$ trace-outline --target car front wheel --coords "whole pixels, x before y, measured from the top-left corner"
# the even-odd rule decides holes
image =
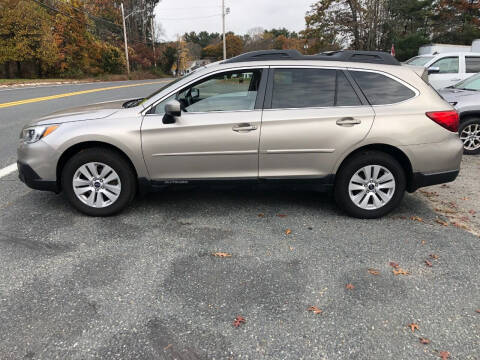
[[[63,169],[61,182],[65,195],[68,200],[76,209],[85,214],[91,216],[109,216],[117,213],[124,209],[134,197],[136,188],[135,183],[135,178],[131,167],[123,157],[115,152],[107,149],[90,149],[80,151],[68,161]]]
[[[403,169],[396,159],[385,153],[373,151],[370,151],[358,154],[347,160],[338,173],[335,188],[335,197],[338,205],[347,213],[351,216],[358,218],[369,219],[382,217],[390,212],[399,205],[403,197],[406,186],[405,174]]]
[[[464,145],[464,154],[469,155],[473,155],[480,154],[480,119],[470,119],[461,124],[459,130],[460,138]]]

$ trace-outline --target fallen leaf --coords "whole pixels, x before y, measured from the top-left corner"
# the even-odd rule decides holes
[[[426,338],[419,338],[420,343],[423,344],[429,344],[430,342],[430,340]]]
[[[399,266],[399,264],[395,262],[390,262],[389,265],[394,268],[397,269]]]
[[[448,223],[442,220],[438,219],[436,219],[435,222],[443,226],[447,227],[448,225]]]
[[[217,257],[224,258],[228,258],[232,257],[232,255],[228,253],[222,252],[215,252],[217,253],[212,253],[212,256]]]
[[[370,274],[375,275],[379,275],[380,273],[380,271],[376,269],[369,268],[368,271]]]
[[[416,216],[412,216],[410,219],[413,221],[423,222],[423,219],[420,217]]]
[[[477,309],[476,312],[479,313],[480,313],[480,309]]]
[[[474,210],[469,210],[469,212],[471,215],[475,215],[476,213],[476,211]]]
[[[277,214],[277,217],[284,218],[288,216],[289,215],[283,214]]]
[[[431,263],[429,260],[425,260],[425,262],[426,266],[431,267],[433,267],[432,261]]]
[[[412,323],[407,326],[413,331],[411,332],[415,332],[415,330],[419,330],[419,328],[418,324],[414,323]]]
[[[246,323],[246,320],[241,316],[237,316],[234,321],[233,324],[233,326],[237,328],[240,327],[242,323]]]
[[[407,275],[411,274],[407,271],[400,268],[396,269],[393,270],[394,275]]]
[[[307,311],[311,311],[314,312],[315,315],[321,314],[324,311],[315,306],[312,306],[308,308]]]
[[[346,285],[346,289],[352,290],[356,287],[352,284],[350,283]]]
[[[258,217],[262,218],[266,216],[265,215],[264,213],[260,213],[259,215],[258,213]]]
[[[430,254],[429,256],[431,257],[429,258],[436,259],[434,260],[439,259],[439,256],[435,254]]]
[[[424,245],[426,244],[426,241],[424,240],[422,240],[421,244]]]
[[[172,344],[168,344],[165,348],[164,346],[164,351],[168,350],[169,348],[173,346]]]
[[[440,351],[439,354],[440,358],[442,358],[442,360],[446,360],[450,357],[450,353],[446,351]]]
[[[290,235],[292,232],[292,230],[291,229],[287,229],[285,232],[286,235]]]
[[[461,199],[465,201],[466,201],[470,199],[468,197],[464,197],[464,198]]]

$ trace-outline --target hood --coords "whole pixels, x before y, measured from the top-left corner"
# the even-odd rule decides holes
[[[446,100],[449,102],[461,102],[465,101],[476,100],[480,102],[480,92],[476,91],[463,90],[459,89],[451,88],[443,88],[445,89],[438,90],[439,94]]]
[[[39,125],[57,123],[57,124],[77,121],[102,119],[110,116],[119,111],[126,100],[117,101],[95,104],[62,110],[43,117],[29,124],[30,125]]]

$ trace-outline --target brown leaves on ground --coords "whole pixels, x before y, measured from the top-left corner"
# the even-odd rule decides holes
[[[278,214],[275,216],[282,218],[284,218],[288,216],[289,215],[283,214]]]
[[[350,283],[346,285],[346,289],[351,290],[355,289],[355,286],[352,284]]]
[[[414,332],[416,331],[414,330],[419,330],[419,325],[415,323],[410,323],[409,325],[408,323],[408,328],[409,326],[413,333]]]
[[[476,312],[479,313],[480,313],[480,309],[477,309]]]
[[[421,217],[415,216],[413,216],[409,219],[413,221],[424,222],[424,221]]]
[[[437,223],[445,227],[448,227],[448,223],[447,222],[437,218],[435,221]]]
[[[430,343],[430,340],[426,338],[419,338],[420,343],[426,345]]]
[[[469,214],[473,216],[477,213],[476,212],[475,210],[469,210]]]
[[[390,262],[389,265],[394,268],[396,269],[399,268],[400,265],[398,263],[394,262]]]
[[[431,254],[429,255],[430,257],[431,258],[436,260],[439,259],[439,256],[435,254]]]
[[[244,319],[242,316],[237,316],[234,321],[233,324],[233,326],[237,328],[241,326],[244,323],[246,323],[245,317]]]
[[[320,314],[324,311],[315,306],[312,306],[308,308],[307,311],[311,311],[312,312],[316,315]]]
[[[260,218],[264,218],[265,216],[265,214],[263,213],[259,213],[258,216]]]
[[[425,263],[427,267],[433,267],[433,263],[431,261],[427,260],[425,260]]]
[[[398,275],[410,275],[410,272],[406,270],[399,268],[397,268],[393,270],[393,274],[397,276]]]
[[[290,235],[292,232],[292,230],[290,229],[286,229],[285,232],[286,235]]]
[[[231,254],[224,252],[216,252],[211,254],[213,255],[211,256],[222,258],[228,258],[232,257],[232,254]]]
[[[368,271],[371,275],[375,275],[375,276],[380,274],[380,271],[376,269],[370,268],[369,267]]]
[[[440,350],[439,355],[442,360],[446,360],[450,358],[450,353],[447,351],[441,351]]]

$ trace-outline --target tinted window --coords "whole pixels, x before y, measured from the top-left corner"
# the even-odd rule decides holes
[[[369,101],[371,105],[377,105],[394,104],[406,100],[415,96],[414,92],[399,82],[381,74],[369,72],[351,71],[351,73]]]
[[[466,57],[466,73],[479,73],[480,71],[480,57]]]
[[[337,89],[336,106],[356,106],[361,105],[361,102],[354,90],[352,86],[343,72],[344,71],[337,71]]]
[[[459,58],[457,57],[447,57],[439,60],[434,63],[431,67],[437,67],[441,70],[439,72],[440,74],[445,73],[458,73],[459,71]]]
[[[334,105],[335,97],[336,70],[312,69],[275,69],[274,72],[272,102],[272,108],[295,108],[318,107],[326,107]]]

